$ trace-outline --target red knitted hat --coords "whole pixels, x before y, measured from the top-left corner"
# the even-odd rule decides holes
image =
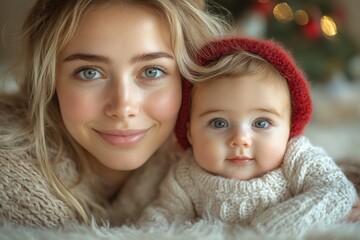
[[[266,60],[275,67],[279,73],[281,73],[287,81],[291,99],[292,112],[291,121],[290,138],[301,134],[311,118],[312,112],[312,103],[308,83],[301,70],[297,67],[295,62],[290,53],[287,52],[280,44],[270,40],[262,40],[246,38],[234,37],[211,42],[204,46],[199,52],[197,56],[197,60],[198,64],[205,66],[211,62],[233,53],[237,51],[245,51],[257,55]],[[181,146],[186,150],[190,145],[187,138],[187,127],[190,111],[190,96],[192,85],[190,82],[184,79],[183,82],[182,104],[179,113],[175,129],[176,136]]]

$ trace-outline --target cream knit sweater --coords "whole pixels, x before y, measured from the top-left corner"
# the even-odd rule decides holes
[[[267,231],[295,233],[316,223],[329,224],[343,221],[351,210],[353,204],[357,197],[353,186],[329,156],[320,148],[312,146],[304,136],[290,140],[282,166],[281,167],[258,178],[246,181],[226,178],[212,175],[205,171],[196,164],[190,151],[185,158],[173,166],[160,188],[160,196],[146,209],[139,220],[139,224],[148,227],[166,227],[171,222],[181,222],[198,218],[204,218],[210,220],[219,219],[227,223],[234,223],[252,227],[257,227]]]
[[[0,99],[0,220],[0,224],[9,223],[33,227],[42,227],[55,228],[78,223],[78,218],[72,209],[56,195],[44,178],[38,167],[37,161],[26,151],[20,146],[10,146],[6,141],[6,137],[14,131],[19,131],[26,118],[26,111],[25,104],[10,104]],[[99,202],[99,196],[89,186],[86,179],[71,189],[74,196],[80,199],[86,198],[101,205],[105,208],[105,212],[90,207],[92,216],[99,222],[108,220],[111,226],[116,226],[134,220],[149,202],[155,197],[160,182],[166,174],[170,165],[170,160],[167,154],[170,150],[166,146],[160,150],[142,167],[134,171],[126,181],[117,195],[111,202]],[[73,160],[63,156],[61,160],[55,164],[56,173],[65,186],[70,186],[76,182],[78,174]]]

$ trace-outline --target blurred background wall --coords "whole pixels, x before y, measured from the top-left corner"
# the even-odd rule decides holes
[[[222,5],[230,13],[238,34],[254,37],[265,38],[273,38],[283,43],[292,53],[307,75],[311,83],[314,103],[314,115],[311,123],[305,133],[313,143],[322,146],[338,161],[349,159],[360,162],[360,31],[358,27],[360,23],[360,0],[354,0],[251,0],[210,0],[206,2],[209,7],[213,6],[212,2]],[[20,28],[25,15],[35,0],[0,0],[0,70],[6,68],[15,58],[20,51]],[[211,8],[221,14],[227,14],[217,8]]]
[[[360,24],[360,17],[358,13],[360,10],[360,1],[356,0],[292,0],[288,1],[264,0],[215,0],[219,3],[227,8],[234,17],[235,25],[239,33],[244,35],[263,38],[274,38],[283,43],[290,49],[311,80],[317,83],[329,81],[332,77],[340,72],[345,74],[350,79],[359,78],[360,76],[353,64],[359,58],[360,36],[360,32],[357,28],[357,23]]]
[[[21,42],[20,39],[20,35],[21,25],[27,12],[33,4],[35,0],[0,0],[0,69],[6,66],[15,59],[20,50],[20,46]]]

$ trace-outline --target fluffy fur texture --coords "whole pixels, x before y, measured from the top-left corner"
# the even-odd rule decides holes
[[[107,226],[100,227],[94,224],[90,227],[79,225],[72,226],[72,229],[64,230],[35,229],[10,225],[5,225],[0,228],[0,238],[5,240],[9,239],[30,240],[44,239],[61,240],[65,239],[80,240],[97,240],[101,239],[114,240],[142,239],[153,240],[163,240],[167,239],[176,240],[185,239],[200,240],[204,239],[211,240],[258,240],[262,239],[273,240],[326,240],[331,239],[336,240],[349,239],[360,239],[360,223],[348,224],[334,224],[326,227],[318,225],[314,225],[312,229],[297,235],[281,234],[273,234],[268,232],[254,231],[237,226],[230,228],[220,222],[213,222],[199,221],[193,224],[188,223],[178,227],[170,226],[167,230],[160,232],[153,229],[146,231],[126,226],[119,228],[111,228]]]

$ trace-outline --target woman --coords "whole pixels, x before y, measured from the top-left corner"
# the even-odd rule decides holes
[[[38,0],[25,22],[24,29],[27,46],[23,81],[19,82],[19,93],[11,95],[2,94],[0,102],[0,223],[8,222],[26,226],[56,228],[73,223],[89,223],[92,216],[98,222],[109,221],[111,225],[118,225],[133,220],[155,195],[159,184],[170,163],[165,153],[173,151],[171,134],[175,123],[181,100],[181,75],[188,76],[186,69],[191,69],[193,53],[206,41],[221,34],[225,28],[221,20],[202,11],[190,0],[120,0],[116,1],[76,0]]]

